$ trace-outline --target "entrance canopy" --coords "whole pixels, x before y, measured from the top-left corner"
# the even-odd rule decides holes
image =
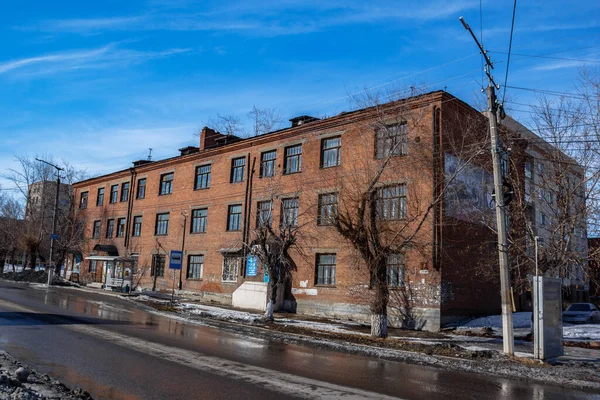
[[[94,251],[98,251],[105,252],[110,256],[117,256],[119,255],[118,250],[115,245],[96,244],[93,249]]]

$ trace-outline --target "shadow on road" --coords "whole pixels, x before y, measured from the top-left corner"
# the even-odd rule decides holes
[[[0,289],[7,289],[20,290],[24,290],[26,289],[22,287],[10,286],[0,286]]]
[[[131,325],[130,321],[120,321],[116,320],[81,317],[74,317],[56,314],[24,312],[0,312],[0,326],[52,325],[73,325],[77,324],[92,325]]]

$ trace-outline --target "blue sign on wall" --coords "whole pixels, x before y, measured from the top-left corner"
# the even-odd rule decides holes
[[[246,270],[246,276],[251,277],[256,276],[257,274],[257,267],[258,261],[256,256],[250,255],[247,257]]]
[[[170,256],[169,268],[172,269],[180,270],[182,267],[182,258],[183,254],[182,251],[172,250],[171,249]]]
[[[268,272],[268,268],[265,267],[264,270],[264,282],[267,283],[271,280],[270,279]]]

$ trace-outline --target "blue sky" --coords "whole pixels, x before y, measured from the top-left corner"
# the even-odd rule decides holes
[[[130,167],[132,161],[146,157],[152,147],[154,160],[176,155],[179,147],[198,144],[193,134],[218,113],[245,116],[253,105],[278,108],[285,119],[304,114],[319,116],[333,115],[353,107],[346,94],[372,87],[382,88],[427,85],[427,90],[445,89],[473,105],[483,100],[481,92],[481,59],[474,43],[457,18],[462,15],[479,37],[483,15],[483,42],[496,66],[494,77],[503,84],[513,1],[462,0],[417,2],[376,0],[370,1],[261,0],[240,2],[175,0],[119,1],[26,1],[4,2],[0,16],[0,93],[0,172],[15,166],[14,155],[45,156],[62,159],[95,175]],[[600,61],[600,2],[590,1],[518,1],[508,85],[571,92],[580,65],[598,66]],[[530,91],[507,89],[507,107],[522,120],[527,118],[526,105],[536,101],[536,95]],[[2,188],[9,189],[13,184],[1,179]]]

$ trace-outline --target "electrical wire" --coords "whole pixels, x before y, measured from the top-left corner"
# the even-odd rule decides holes
[[[515,17],[517,4],[517,0],[514,0],[514,4],[513,8],[512,19],[510,35],[509,46],[508,50],[507,63],[505,77],[504,87],[502,100],[502,104],[504,103],[505,95],[506,95],[507,81],[509,69],[510,60],[512,45]]]

